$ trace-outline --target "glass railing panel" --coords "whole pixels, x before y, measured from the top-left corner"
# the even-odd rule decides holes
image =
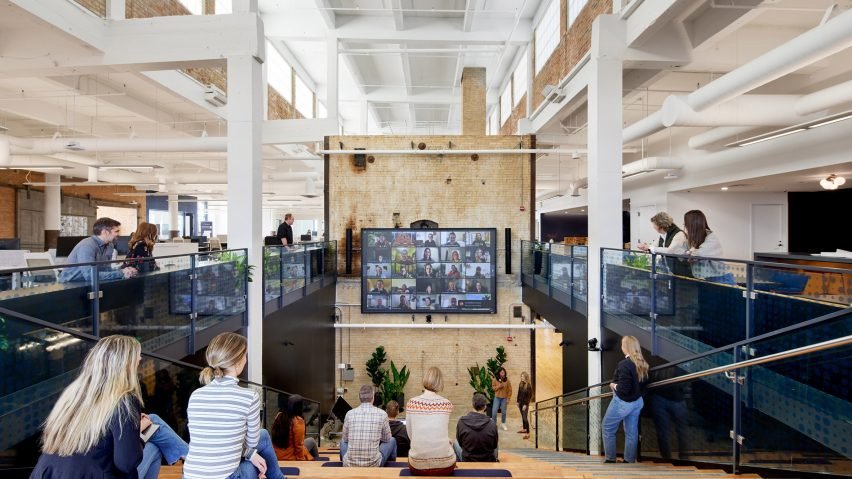
[[[550,258],[551,262],[550,293],[554,299],[572,308],[572,296],[573,280],[572,276],[573,260],[569,255],[551,253]]]
[[[588,450],[588,403],[584,402],[576,404],[569,403],[588,397],[588,391],[582,391],[577,393],[564,396],[560,401],[559,415],[560,425],[560,446],[561,450],[565,450],[580,451],[584,452]]]
[[[533,251],[533,270],[535,288],[544,293],[549,295],[550,293],[551,261],[549,247],[542,243],[541,248]]]
[[[533,423],[536,427],[535,436],[535,440],[539,449],[555,450],[557,446],[557,411],[556,407],[558,398],[552,398],[537,403]]]
[[[282,250],[282,260],[284,292],[286,294],[304,288],[306,284],[306,252],[301,247],[295,247],[291,249]]]
[[[752,268],[753,288],[755,293],[754,308],[754,317],[750,336],[756,336],[800,322],[834,312],[849,306],[852,302],[852,271],[841,270],[831,271],[811,271],[757,264]]]
[[[575,258],[583,258],[588,259],[588,247],[583,245],[575,245],[571,247],[572,253]]]
[[[195,266],[195,273],[197,278],[195,282],[196,308],[197,316],[195,330],[199,331],[236,316],[241,316],[246,313],[247,263],[247,255],[245,250],[231,250],[211,254],[207,256],[199,256]],[[254,281],[261,281],[260,273],[251,271]]]
[[[753,367],[741,373],[745,375],[742,399],[742,442],[741,465],[796,471],[802,473],[816,473],[849,475],[852,455],[849,441],[852,436],[852,410],[848,382],[845,377],[852,368],[852,346],[847,345]]]
[[[271,431],[275,419],[278,413],[287,410],[288,400],[293,394],[264,387],[263,392],[264,407],[263,414],[263,423],[267,430]],[[308,399],[303,398],[303,411],[302,416],[305,422],[305,436],[314,438],[319,442],[319,437],[321,424],[319,403]],[[247,386],[254,388],[253,384]]]
[[[619,250],[602,250],[603,278],[603,294],[602,309],[605,316],[616,317],[640,327],[650,329],[651,297],[651,255]]]
[[[264,303],[276,300],[281,297],[283,275],[282,274],[282,255],[280,247],[271,246],[266,246],[263,250],[263,269],[262,273],[264,294]]]
[[[659,339],[667,341],[685,349],[686,354],[703,352],[716,347],[721,347],[745,339],[747,335],[747,299],[745,295],[746,265],[741,263],[657,255],[656,260],[655,302],[656,324],[656,333]]]
[[[336,281],[337,267],[336,263],[337,261],[337,242],[334,241],[324,243],[325,247],[323,262],[326,281]]]
[[[33,317],[85,333],[92,334],[94,330],[94,300],[92,274],[95,266],[88,265],[70,268],[57,265],[15,270],[0,271],[0,306]]]
[[[586,257],[575,257],[573,263],[573,308],[577,311],[584,315],[588,315],[588,262]]]
[[[99,303],[99,336],[119,334],[135,337],[142,343],[144,351],[153,351],[187,337],[190,333],[190,315],[192,311],[192,291],[191,287],[192,263],[192,256],[176,256],[132,263],[138,272],[136,277],[100,283],[100,289],[103,293]],[[113,263],[116,269],[131,264]]]
[[[734,384],[722,373],[660,387],[649,388],[643,400],[644,405],[640,421],[640,430],[642,435],[641,454],[642,458],[680,459],[724,465],[732,463],[732,441],[729,435],[734,423],[733,408]],[[652,375],[652,381],[675,377],[690,372],[688,368],[667,368]]]

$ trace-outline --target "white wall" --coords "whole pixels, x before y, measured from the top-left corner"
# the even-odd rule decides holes
[[[725,258],[749,260],[753,259],[751,242],[752,204],[782,204],[782,236],[786,242],[787,236],[787,193],[733,193],[729,192],[711,193],[699,193],[679,192],[668,194],[666,210],[674,217],[678,225],[682,227],[684,213],[693,209],[698,209],[704,212],[711,228],[719,237],[722,244]]]

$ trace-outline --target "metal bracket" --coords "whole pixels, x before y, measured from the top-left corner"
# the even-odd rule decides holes
[[[657,319],[658,318],[658,314],[653,312],[649,312],[649,317],[653,319]]]
[[[198,274],[189,274],[188,277],[189,281],[198,279]]]
[[[103,298],[103,291],[98,290],[97,293],[93,292],[89,292],[87,293],[87,297],[89,300],[93,300],[97,297],[99,299]]]
[[[736,435],[736,440],[737,444],[742,445],[745,439],[742,435]],[[730,429],[729,433],[729,437],[734,440],[734,431]]]
[[[725,371],[725,374],[726,378],[730,380],[739,384],[744,384],[745,380],[745,376],[740,376],[735,373],[737,372],[731,371]]]
[[[189,319],[197,319],[198,317],[198,313],[196,312],[194,312],[189,314]]]
[[[753,291],[750,292],[746,291],[742,291],[742,297],[745,298],[753,300],[757,300],[757,293]]]

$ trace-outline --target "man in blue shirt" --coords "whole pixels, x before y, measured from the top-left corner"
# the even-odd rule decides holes
[[[114,249],[113,241],[119,236],[120,223],[113,219],[105,217],[97,219],[93,227],[93,235],[79,242],[70,253],[67,260],[67,264],[106,262],[111,261]],[[59,277],[59,282],[87,281],[91,279],[91,266],[82,266],[78,267],[68,267],[63,269]],[[135,268],[129,267],[118,270],[112,270],[109,264],[98,266],[98,276],[100,280],[110,280],[135,277],[138,272]]]

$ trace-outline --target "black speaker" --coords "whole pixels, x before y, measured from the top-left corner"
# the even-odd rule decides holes
[[[354,163],[355,167],[364,168],[366,167],[366,155],[364,154],[355,154],[354,157]],[[366,148],[353,148],[356,150],[363,150]]]
[[[353,233],[351,228],[347,228],[345,235],[345,270],[346,274],[352,274],[352,256],[353,252],[352,235]]]
[[[505,228],[505,274],[512,274],[511,267],[511,260],[512,256],[511,249],[511,228]]]

